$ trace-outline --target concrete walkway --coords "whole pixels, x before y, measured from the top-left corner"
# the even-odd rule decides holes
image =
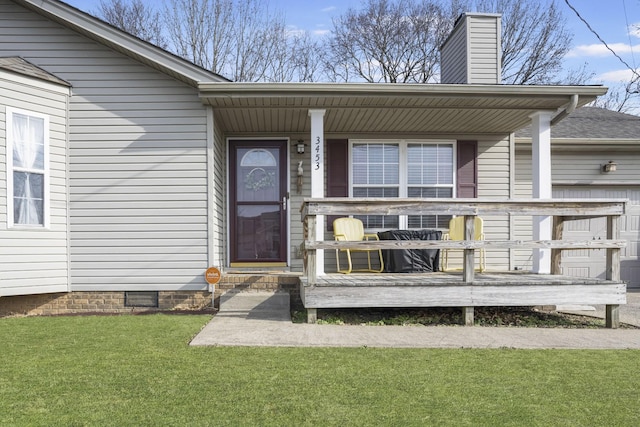
[[[221,299],[221,310],[190,343],[194,346],[259,346],[282,347],[384,347],[407,348],[512,348],[535,349],[551,348],[566,349],[640,349],[640,329],[591,329],[441,326],[368,326],[295,324],[290,321],[289,296],[286,292],[227,292]],[[621,322],[640,326],[640,293],[628,293],[628,305],[621,306],[620,315]],[[578,314],[604,317],[604,307],[567,307],[567,312]]]

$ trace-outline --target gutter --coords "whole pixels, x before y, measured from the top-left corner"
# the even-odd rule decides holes
[[[338,97],[343,96],[418,97],[485,98],[524,97],[547,98],[551,99],[556,98],[581,95],[587,104],[592,99],[605,94],[607,89],[601,86],[547,86],[525,85],[490,85],[468,84],[429,84],[365,83],[297,83],[212,82],[199,82],[200,97],[240,98],[257,97],[321,96],[331,96]]]
[[[569,103],[557,114],[552,118],[550,122],[551,126],[555,125],[575,110],[577,106],[579,98],[579,94],[573,94]]]

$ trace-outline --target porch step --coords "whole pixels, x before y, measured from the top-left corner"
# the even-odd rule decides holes
[[[291,321],[290,310],[290,296],[288,292],[257,291],[229,291],[220,296],[220,309],[217,316],[240,317],[248,319],[275,320]]]

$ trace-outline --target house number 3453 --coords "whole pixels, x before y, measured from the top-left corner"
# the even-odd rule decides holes
[[[314,156],[314,169],[319,171],[320,167],[320,160],[321,142],[320,137],[316,137],[315,141],[314,142],[314,150],[313,148]]]

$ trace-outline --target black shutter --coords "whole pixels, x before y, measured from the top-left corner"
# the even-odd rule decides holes
[[[477,163],[478,145],[477,141],[457,141],[457,198],[477,198],[477,180],[478,176],[477,169]]]

